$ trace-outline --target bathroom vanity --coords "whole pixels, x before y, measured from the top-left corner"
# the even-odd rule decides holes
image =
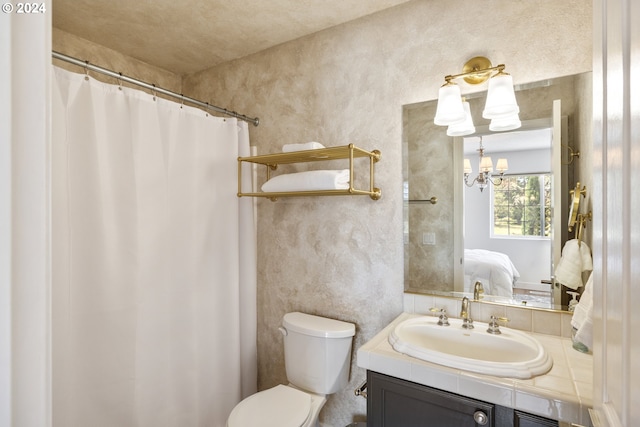
[[[488,426],[505,427],[509,426],[532,427],[559,426],[559,422],[502,406],[444,391],[374,372],[368,370],[367,377],[368,398],[367,411],[368,427],[396,426],[447,427],[465,427]]]
[[[398,324],[421,316],[403,313],[384,329],[357,351],[357,363],[359,367],[367,369],[367,418],[369,427],[412,426],[543,426],[590,425],[588,410],[591,405],[591,380],[592,356],[573,351],[571,340],[556,336],[531,333],[534,338],[542,344],[553,359],[553,366],[548,373],[524,379],[493,376],[445,366],[406,355],[394,350],[389,341],[389,336]]]

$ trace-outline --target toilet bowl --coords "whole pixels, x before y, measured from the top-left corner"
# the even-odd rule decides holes
[[[284,336],[285,362],[287,377],[290,382],[288,385],[278,385],[250,396],[239,403],[232,411],[227,421],[227,427],[312,427],[317,426],[319,414],[326,401],[326,396],[344,388],[348,381],[352,339],[355,333],[355,326],[350,323],[302,313],[286,313],[280,330]]]
[[[290,385],[278,385],[272,388],[257,393],[246,398],[235,407],[229,417],[227,427],[245,426],[276,427],[313,427],[317,424],[318,414],[326,401],[325,397],[302,391],[295,388]]]

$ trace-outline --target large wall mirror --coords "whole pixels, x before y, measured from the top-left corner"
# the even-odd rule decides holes
[[[503,132],[491,132],[481,114],[487,92],[467,94],[476,128],[476,133],[463,137],[448,137],[445,128],[433,123],[437,101],[433,100],[403,106],[404,239],[405,245],[405,291],[410,292],[459,297],[472,292],[475,281],[483,282],[487,301],[548,309],[566,309],[566,288],[554,282],[553,272],[565,240],[574,237],[568,232],[569,192],[579,182],[591,182],[592,171],[574,161],[577,153],[590,151],[592,116],[591,72],[520,85],[515,88],[522,124],[519,129]],[[501,180],[494,171],[494,181],[481,190],[477,183],[471,184],[478,171],[480,146],[485,156],[491,156],[495,169],[499,159],[506,159],[509,166]],[[464,182],[464,159],[468,160],[473,170],[467,180],[470,186]]]

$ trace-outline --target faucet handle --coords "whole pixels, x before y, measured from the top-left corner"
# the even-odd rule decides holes
[[[463,320],[462,328],[467,329],[474,329],[473,320],[469,317],[464,317]]]
[[[461,303],[461,309],[460,316],[463,321],[462,328],[467,329],[474,329],[473,321],[471,317],[470,303],[468,297],[464,296]]]
[[[447,314],[446,309],[442,308],[439,308],[433,307],[428,310],[436,313],[440,313],[439,319],[437,324],[441,326],[448,326],[450,325]]]
[[[501,334],[499,327],[500,326],[498,322],[509,322],[509,319],[505,317],[500,317],[491,315],[491,319],[487,332],[491,334]]]

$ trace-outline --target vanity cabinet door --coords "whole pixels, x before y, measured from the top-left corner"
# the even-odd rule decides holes
[[[525,413],[519,411],[515,411],[515,418],[514,427],[558,427],[559,423],[555,421],[548,419]]]
[[[513,422],[513,410],[488,403],[472,399],[380,374],[368,370],[367,379],[367,427],[476,427],[481,426],[492,427],[511,426]],[[475,422],[478,418],[481,423]]]

